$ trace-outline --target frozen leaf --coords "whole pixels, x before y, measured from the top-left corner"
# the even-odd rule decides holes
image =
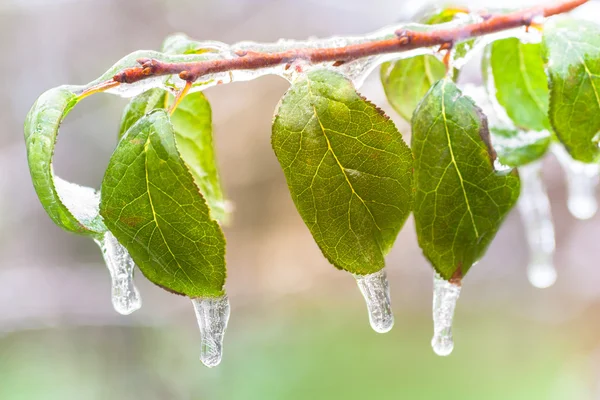
[[[98,212],[99,197],[94,189],[80,186],[67,182],[55,176],[52,165],[53,156],[60,124],[78,100],[71,87],[62,86],[49,90],[41,95],[32,107],[27,116],[24,128],[28,163],[34,187],[42,205],[48,214],[57,225],[66,230],[76,233],[98,237],[107,231]]]
[[[483,76],[487,81],[486,88],[490,91],[489,95],[494,97],[498,104],[503,108],[515,126],[526,131],[542,131],[550,129],[550,124],[548,120],[548,86],[542,58],[540,44],[526,44],[515,38],[494,41],[486,47],[486,53],[482,67]]]
[[[295,83],[283,97],[273,123],[272,145],[285,174],[292,198],[300,214],[326,258],[336,267],[360,275],[368,275],[384,268],[384,257],[390,250],[400,229],[410,213],[412,201],[412,157],[409,149],[394,125],[379,109],[358,94],[350,81],[332,71],[316,70]]]
[[[445,76],[445,65],[433,55],[422,55],[415,57],[384,63],[381,68],[381,80],[387,98],[392,106],[405,120],[410,121],[414,110],[420,101],[433,83]]]
[[[597,162],[599,158],[599,151],[598,147],[600,126],[600,25],[584,20],[562,19],[557,21],[551,21],[545,26],[543,38],[543,51],[547,66],[550,93],[549,118],[558,138],[574,159],[584,162]]]
[[[128,251],[145,276],[154,283],[170,291],[193,297],[214,297],[223,295],[223,286],[225,279],[225,240],[218,223],[210,218],[208,206],[194,183],[193,178],[176,147],[174,131],[167,114],[164,110],[155,110],[137,121],[121,139],[111,159],[102,184],[102,200],[100,210],[107,226],[117,239]]]
[[[451,80],[445,79],[435,83],[414,113],[413,122],[412,148],[415,159],[415,198],[414,211],[418,241],[424,253],[435,269],[444,279],[459,278],[465,275],[473,264],[481,258],[494,237],[504,218],[516,202],[519,192],[519,180],[516,171],[501,173],[494,170],[495,153],[491,147],[486,118],[470,98],[463,95]]]
[[[546,153],[552,140],[550,132],[546,130],[540,131],[525,131],[514,128],[508,128],[490,127],[493,145],[500,163],[507,166],[514,167],[524,165],[539,159]]]
[[[380,72],[381,81],[387,98],[390,104],[405,120],[410,121],[413,113],[419,102],[434,83],[445,76],[446,68],[443,62],[433,55],[421,55],[409,58],[404,58],[382,64]],[[446,23],[452,21],[462,10],[454,8],[436,9],[425,14],[420,20],[424,23],[430,25]],[[458,44],[455,52],[462,58],[472,45],[472,41]]]
[[[205,198],[211,210],[212,217],[222,223],[227,223],[228,215],[225,209],[225,202],[217,168],[212,132],[212,114],[210,104],[202,92],[195,92],[185,96],[171,116],[171,120],[174,129],[177,146],[183,160],[189,168],[200,191]],[[159,108],[163,109],[170,106],[175,99],[164,90],[160,89],[152,89],[132,99],[125,109],[123,114],[120,131],[120,137],[138,120],[152,110]]]

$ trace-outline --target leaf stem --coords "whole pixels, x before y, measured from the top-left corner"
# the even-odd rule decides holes
[[[178,74],[181,79],[192,82],[208,74],[238,70],[257,70],[302,60],[311,63],[331,62],[340,64],[370,56],[407,51],[412,49],[437,46],[450,46],[459,41],[519,27],[527,27],[539,24],[538,19],[568,12],[588,2],[590,0],[564,0],[548,6],[538,6],[499,15],[486,15],[481,22],[453,28],[422,32],[406,30],[398,30],[394,38],[330,48],[302,48],[270,53],[250,51],[239,53],[237,58],[170,63],[152,59],[138,59],[139,67],[128,68],[114,75],[113,80],[120,83],[134,83],[153,76]]]
[[[78,101],[80,101],[85,98],[91,95],[98,93],[103,92],[114,87],[120,86],[120,82],[112,81],[108,81],[102,82],[89,88],[85,90],[80,94],[78,96]]]
[[[186,84],[182,90],[178,92],[175,98],[173,105],[169,108],[168,112],[171,116],[176,109],[185,96],[189,91],[192,85],[192,81],[187,81]]]

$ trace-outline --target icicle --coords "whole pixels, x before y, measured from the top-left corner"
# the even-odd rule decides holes
[[[102,241],[96,240],[102,251],[104,259],[111,276],[112,284],[112,303],[115,310],[121,314],[127,315],[137,310],[141,307],[141,300],[140,295],[133,281],[133,276],[135,264],[127,251],[118,241],[110,231],[104,235]]]
[[[213,367],[221,363],[224,334],[227,326],[230,314],[230,306],[227,294],[221,297],[215,298],[197,298],[192,300],[201,334],[201,345],[200,360],[208,367]]]
[[[596,163],[590,164],[580,162],[573,159],[571,157],[562,146],[556,144],[552,146],[552,150],[565,172],[566,176],[568,195],[568,208],[571,214],[576,218],[583,220],[591,218],[596,214],[598,207],[595,193],[599,181],[600,165]]]
[[[529,249],[528,277],[531,284],[539,288],[546,288],[555,283],[557,274],[553,262],[555,246],[555,238],[549,199],[541,177],[541,160],[519,168],[521,183],[521,193],[518,203],[518,207],[524,226]]]
[[[433,310],[434,334],[431,344],[435,353],[441,356],[446,356],[450,354],[454,347],[452,332],[452,324],[456,303],[460,295],[461,287],[459,284],[452,283],[442,278],[439,274],[435,273],[434,278]]]
[[[373,329],[379,333],[384,333],[391,330],[394,323],[394,319],[391,307],[389,288],[389,284],[384,269],[375,273],[366,275],[354,275],[360,290],[364,297],[368,309],[370,324]]]

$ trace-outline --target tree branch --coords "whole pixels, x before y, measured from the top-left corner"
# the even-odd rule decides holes
[[[536,23],[535,18],[547,17],[568,12],[590,0],[567,0],[548,6],[539,6],[502,15],[486,15],[481,22],[450,29],[425,32],[398,30],[395,38],[332,48],[303,48],[271,53],[257,52],[238,52],[239,57],[231,59],[205,60],[196,62],[168,63],[153,59],[138,59],[141,66],[123,70],[114,76],[113,80],[120,83],[133,83],[154,76],[178,74],[180,78],[188,82],[192,82],[207,74],[237,70],[256,70],[291,63],[298,60],[303,60],[309,63],[333,62],[339,64],[370,56],[399,52],[420,48],[438,46],[450,46],[457,42],[472,38],[519,27],[527,27]]]

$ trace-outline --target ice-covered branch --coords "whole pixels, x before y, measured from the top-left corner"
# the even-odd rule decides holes
[[[445,26],[425,31],[419,31],[408,28],[395,31],[393,35],[376,40],[352,41],[345,45],[328,47],[317,44],[308,43],[308,47],[290,46],[284,50],[278,51],[281,46],[260,45],[255,48],[232,48],[232,57],[212,59],[190,62],[169,62],[148,58],[138,59],[140,66],[125,69],[115,74],[113,80],[117,82],[131,84],[154,76],[177,75],[183,80],[191,82],[210,74],[243,70],[257,70],[283,66],[289,68],[297,61],[313,64],[330,62],[340,66],[352,61],[383,54],[397,53],[420,48],[429,48],[435,46],[443,46],[440,48],[451,48],[453,44],[467,39],[521,27],[528,27],[537,23],[543,18],[568,12],[589,0],[567,0],[552,5],[535,7],[498,15],[481,15],[477,21],[469,24],[450,27]]]

